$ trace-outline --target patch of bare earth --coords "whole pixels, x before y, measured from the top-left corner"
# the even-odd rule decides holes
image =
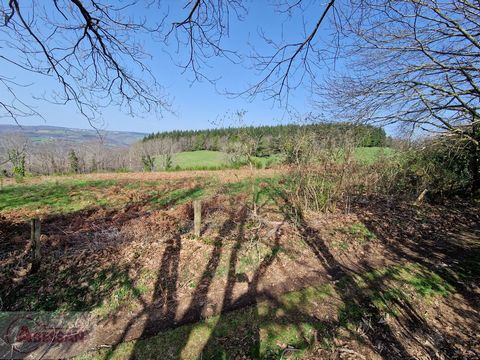
[[[358,331],[364,335],[362,342],[352,333],[338,334],[333,351],[314,346],[311,358],[422,358],[478,355],[479,285],[477,274],[466,279],[453,279],[455,271],[461,271],[462,261],[478,249],[479,208],[469,204],[416,208],[404,203],[375,199],[355,205],[349,214],[308,214],[294,221],[287,205],[281,207],[265,206],[255,215],[248,206],[245,196],[216,195],[203,202],[203,227],[200,239],[192,236],[192,211],[190,203],[158,209],[136,202],[117,210],[93,209],[64,216],[55,216],[44,219],[42,232],[43,262],[38,274],[30,274],[29,225],[0,218],[0,285],[4,310],[96,310],[100,328],[99,345],[112,344],[155,334],[162,330],[253,304],[261,300],[271,300],[286,292],[313,285],[334,284],[340,303],[353,302],[370,309],[369,301],[356,286],[340,288],[341,278],[394,265],[413,262],[437,271],[441,269],[455,281],[455,295],[428,306],[417,304],[415,308],[403,307],[400,317],[388,319],[373,310]],[[144,180],[158,179],[162,176],[181,178],[182,172],[159,174],[141,174]],[[318,316],[332,319],[333,308],[319,305]],[[223,171],[224,180],[238,179],[238,172]],[[357,234],[358,223],[364,224],[369,232]],[[125,294],[112,299],[117,289],[125,289]],[[110,175],[101,173],[94,178],[108,179]],[[122,174],[122,178],[134,178],[136,174]],[[194,178],[197,172],[188,172]]]

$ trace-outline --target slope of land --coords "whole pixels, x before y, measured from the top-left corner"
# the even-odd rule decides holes
[[[353,200],[348,212],[343,208],[328,214],[300,213],[284,195],[289,190],[281,169],[256,171],[254,181],[249,170],[214,171],[138,174],[95,174],[83,176],[36,179],[34,184],[8,185],[0,193],[0,281],[3,311],[88,311],[96,318],[97,346],[110,348],[86,354],[85,358],[144,359],[160,353],[163,359],[304,357],[314,359],[323,358],[474,358],[479,356],[480,340],[478,333],[479,311],[480,210],[478,204],[457,202],[417,207],[405,202],[379,197]],[[45,255],[39,273],[30,273],[29,217],[42,217],[42,247]],[[203,220],[201,238],[192,237],[192,199],[201,199]],[[257,202],[257,213],[252,211],[252,201]]]
[[[195,151],[185,151],[172,154],[171,160],[172,160],[170,170],[219,170],[231,168],[237,168],[248,163],[243,156],[240,159],[240,163],[233,161],[234,157],[228,153],[219,151],[203,150],[199,150]],[[278,165],[282,159],[280,155],[269,155],[271,156],[257,157],[252,157],[251,160],[254,163],[255,167],[262,168],[269,167],[272,165]],[[156,158],[157,162],[157,168],[160,169],[164,168],[165,156],[159,156]]]

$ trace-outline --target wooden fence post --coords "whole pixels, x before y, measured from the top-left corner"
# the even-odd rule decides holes
[[[417,198],[415,202],[414,203],[415,206],[419,206],[423,203],[425,196],[426,195],[428,190],[426,189],[424,189]]]
[[[41,228],[41,224],[40,219],[35,218],[31,220],[31,240],[33,260],[32,263],[31,272],[36,272],[39,270],[41,262],[41,246],[40,242]]]
[[[194,234],[196,237],[200,237],[201,233],[201,201],[199,200],[195,200],[194,202],[193,200],[194,218]]]

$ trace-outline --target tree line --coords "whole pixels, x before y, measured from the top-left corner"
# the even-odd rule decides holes
[[[287,125],[211,129],[207,130],[175,131],[150,134],[128,147],[121,148],[108,146],[100,141],[77,144],[60,141],[35,142],[19,133],[0,137],[0,169],[4,175],[22,178],[27,174],[41,174],[88,173],[100,171],[143,171],[168,170],[172,168],[172,154],[185,151],[209,150],[227,152],[236,162],[235,166],[241,166],[247,158],[268,156],[281,153],[285,160],[291,159],[294,155],[297,143],[307,135],[312,145],[319,149],[338,145],[347,136],[355,146],[384,146],[387,140],[384,129],[372,126],[345,124],[322,124],[300,125]]]
[[[101,117],[101,110],[115,106],[130,115],[171,111],[171,100],[159,82],[161,78],[151,70],[164,67],[142,60],[150,58],[138,39],[157,41],[155,48],[167,52],[175,63],[195,81],[206,80],[218,89],[223,88],[215,61],[227,61],[249,70],[254,79],[237,87],[237,80],[225,87],[224,94],[272,100],[288,110],[288,96],[300,88],[309,89],[312,103],[332,117],[385,126],[395,126],[413,135],[435,134],[444,137],[449,152],[461,152],[467,160],[472,193],[480,191],[480,10],[478,1],[462,0],[379,1],[373,0],[322,1],[318,0],[271,1],[265,11],[271,11],[279,21],[266,31],[263,17],[252,17],[261,2],[246,2],[238,0],[190,1],[173,11],[165,2],[132,0],[126,7],[115,7],[108,1],[12,1],[0,3],[2,46],[7,50],[0,60],[5,63],[0,72],[0,85],[3,89],[0,101],[0,115],[17,121],[22,117],[42,115],[20,89],[28,86],[11,77],[12,68],[29,76],[33,73],[57,81],[57,89],[36,97],[58,104],[71,103],[90,123]],[[235,37],[249,21],[258,21],[249,43],[258,45],[247,48]],[[194,147],[207,147],[201,135]],[[12,152],[10,158],[23,158]]]
[[[258,145],[254,156],[262,157],[283,152],[281,151],[291,139],[306,133],[313,133],[331,141],[342,138],[347,132],[359,147],[376,147],[385,146],[387,138],[384,128],[368,125],[359,125],[347,123],[323,123],[321,124],[307,124],[303,125],[297,124],[262,126],[234,127],[199,130],[180,130],[152,133],[142,138],[144,143],[154,140],[164,144],[174,143],[176,147],[173,152],[206,150],[231,152],[238,142],[243,141],[245,137],[256,140]]]
[[[27,175],[44,175],[74,173],[89,173],[99,171],[112,171],[129,167],[130,160],[133,164],[133,154],[130,158],[130,149],[109,147],[100,141],[91,141],[78,144],[74,144],[59,140],[51,141],[33,141],[20,133],[15,133],[0,137],[0,176],[9,176],[21,179]]]

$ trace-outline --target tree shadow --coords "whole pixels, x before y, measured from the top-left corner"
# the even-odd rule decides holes
[[[93,220],[94,209],[65,215],[56,215],[47,217],[42,220],[42,264],[38,272],[32,274],[28,268],[32,260],[29,236],[31,227],[26,223],[13,223],[4,219],[0,220],[0,261],[2,265],[1,282],[3,311],[90,311],[102,305],[103,301],[112,295],[112,291],[120,288],[128,292],[136,292],[135,281],[129,274],[129,269],[135,264],[123,265],[108,261],[117,254],[117,248],[120,243],[131,241],[130,237],[119,237],[119,229],[107,219],[115,213],[106,213],[105,218]],[[80,229],[78,225],[91,219],[88,228]],[[98,253],[106,254],[106,258],[99,260]]]
[[[135,328],[142,317],[146,317],[143,328],[135,338],[143,338],[155,335],[160,332],[178,326],[198,321],[204,317],[207,309],[209,290],[219,266],[224,247],[225,238],[230,235],[238,222],[242,226],[246,218],[235,219],[233,213],[226,220],[222,225],[217,236],[214,240],[212,249],[205,267],[195,289],[188,306],[181,317],[178,317],[178,306],[177,291],[181,245],[180,234],[176,235],[167,241],[168,245],[164,252],[155,284],[154,297],[161,298],[159,303],[148,304],[144,303],[142,311],[132,318],[124,328],[121,336],[117,338],[113,347],[107,355],[107,357],[113,356],[118,345],[127,339],[127,335]],[[180,344],[187,342],[189,333],[185,333],[181,339],[175,339]],[[183,346],[179,346],[171,356],[179,357]],[[131,353],[132,359],[137,350],[137,343]]]
[[[364,204],[355,204],[356,213],[369,230],[375,233],[387,249],[386,254],[395,261],[406,261],[419,264],[442,277],[448,284],[454,288],[454,292],[461,295],[469,307],[478,311],[480,307],[480,300],[478,294],[478,289],[480,281],[480,213],[477,206],[463,202],[450,203],[444,206],[428,207],[423,209],[397,202],[388,202],[381,198],[375,198]],[[457,309],[452,305],[457,314],[466,320],[479,319],[478,315],[465,309]]]
[[[260,334],[257,320],[260,316],[258,312],[257,304],[260,297],[264,297],[268,294],[259,289],[260,281],[263,277],[270,266],[274,261],[277,255],[274,251],[262,260],[249,280],[243,273],[237,273],[238,259],[239,252],[246,242],[243,223],[240,227],[236,243],[232,250],[229,261],[229,265],[227,279],[227,283],[224,294],[222,304],[221,314],[248,306],[253,308],[253,325],[249,332],[251,332],[247,346],[249,347],[249,355],[253,358],[260,358]],[[200,352],[208,358],[212,357],[217,358],[227,355],[223,353],[223,349],[218,348],[218,339],[215,339],[216,332],[220,329],[231,326],[230,320],[221,316],[212,329],[210,336]],[[235,337],[228,339],[228,348],[245,351],[245,339]],[[234,288],[236,284],[244,281],[248,282],[248,287],[246,292],[235,299],[234,296]],[[273,248],[279,247],[279,234],[276,232]],[[241,354],[228,354],[229,357],[241,356]]]
[[[297,229],[303,239],[315,255],[331,280],[336,292],[339,296],[344,305],[344,316],[362,325],[363,330],[372,350],[381,356],[387,358],[404,359],[413,358],[401,341],[390,327],[373,301],[371,294],[385,292],[388,288],[380,277],[372,281],[365,279],[365,288],[359,286],[352,276],[356,274],[352,270],[343,266],[338,262],[317,230],[311,227],[305,219],[301,210],[290,202],[287,196],[279,192],[278,194],[284,202],[280,206],[285,216]],[[395,299],[394,304],[400,309],[407,320],[408,330],[403,334],[416,342],[415,330],[421,329],[427,332],[432,331],[429,326],[415,310],[411,304],[405,299],[401,301]],[[429,356],[437,357],[433,350],[423,345],[423,344],[419,344]],[[444,351],[446,355],[455,353],[449,344],[444,344]],[[364,262],[361,267],[360,272],[374,271]],[[339,313],[339,322],[341,322],[342,313]]]
[[[154,335],[163,330],[197,322],[208,316],[218,314],[218,320],[211,330],[211,335],[206,340],[201,353],[208,356],[214,354],[220,350],[216,347],[218,339],[214,339],[214,333],[229,321],[224,319],[223,315],[237,309],[250,305],[256,305],[258,297],[269,295],[258,288],[261,279],[275,259],[277,252],[273,251],[260,262],[249,279],[245,273],[239,273],[239,254],[248,241],[245,235],[245,224],[250,218],[250,210],[244,206],[237,212],[232,212],[224,222],[213,242],[213,247],[210,253],[206,264],[186,309],[179,317],[174,314],[179,311],[178,304],[175,300],[175,279],[178,272],[179,245],[165,250],[156,283],[156,291],[163,292],[162,298],[170,298],[169,302],[164,299],[158,308],[146,307],[140,316],[147,315],[147,320],[140,338],[144,338]],[[219,299],[209,299],[210,288],[214,280],[227,244],[225,239],[234,237],[234,244],[228,244],[230,249],[226,281],[223,291],[223,296]],[[189,341],[193,327],[176,335],[175,342],[176,346],[173,353],[165,354],[167,357],[180,358]],[[252,355],[259,354],[259,335],[257,330],[253,343],[256,347],[252,349]],[[235,285],[249,283],[245,293],[235,293]],[[136,342],[131,352],[131,359],[135,358],[137,353],[141,350],[141,344]],[[220,308],[209,309],[209,300],[219,300]],[[136,319],[132,319],[130,323],[122,334],[127,335],[130,327],[134,326]],[[167,277],[170,284],[170,290],[165,289],[164,282]],[[279,241],[278,233],[274,242],[277,246]],[[118,344],[125,339],[125,335],[119,339]],[[114,355],[116,347],[108,353]],[[229,346],[236,345],[230,342]],[[173,269],[176,265],[178,269]]]
[[[248,209],[244,207],[239,211],[232,211],[221,225],[198,282],[185,311],[179,308],[179,273],[182,231],[178,231],[166,238],[166,244],[155,279],[153,303],[146,302],[136,293],[143,309],[131,318],[115,339],[117,345],[128,338],[129,333],[136,332],[135,337],[145,338],[183,324],[190,324],[218,312],[219,316],[201,349],[204,356],[224,356],[221,345],[223,340],[231,351],[248,349],[248,356],[259,359],[263,354],[260,347],[260,322],[275,315],[276,308],[283,307],[277,295],[259,285],[278,254],[273,250],[279,246],[280,236],[275,233],[271,254],[263,258],[249,278],[239,271],[239,254],[248,244],[245,227],[251,217]],[[360,262],[358,272],[344,266],[336,258],[318,231],[309,225],[302,212],[280,191],[271,190],[268,194],[286,221],[293,226],[315,256],[342,302],[338,320],[322,321],[308,313],[297,310],[294,316],[277,316],[279,322],[292,325],[307,339],[308,335],[301,326],[301,321],[316,324],[326,339],[336,336],[345,318],[361,326],[373,351],[386,358],[412,358],[399,337],[385,320],[372,298],[371,293],[384,293],[389,290],[385,276],[377,276],[373,279],[365,279],[365,286],[360,287],[352,276],[374,271],[366,262]],[[369,229],[382,239],[395,261],[409,261],[421,264],[442,274],[477,309],[478,299],[471,284],[458,277],[469,269],[472,277],[479,276],[472,264],[479,254],[452,241],[444,244],[438,242],[439,234],[427,239],[436,223],[419,220],[412,226],[422,235],[416,236],[405,226],[404,217],[415,218],[415,211],[410,213],[403,209],[403,217],[395,213],[386,219],[384,208],[369,208],[369,217],[362,217],[359,207],[359,216]],[[58,279],[54,288],[58,296],[49,292],[49,299],[40,299],[40,303],[49,305],[38,309],[57,310],[64,302],[66,295],[70,304],[67,310],[90,310],[99,306],[118,287],[127,288],[135,294],[135,279],[129,272],[135,268],[135,263],[123,266],[113,263],[103,272],[93,265],[88,248],[78,248],[79,259],[58,271]],[[405,321],[402,336],[407,336],[414,342],[417,331],[434,332],[406,299],[391,298],[391,304],[400,310]],[[252,326],[248,328],[248,340],[241,338],[221,339],[222,329],[230,325],[227,313],[250,305]],[[227,238],[235,238],[229,257],[225,288],[217,309],[209,310],[209,294],[227,244]],[[63,233],[67,239],[70,230],[79,226],[79,216],[84,223],[93,213],[86,211],[66,216],[48,218],[44,222],[45,235]],[[121,215],[117,212],[107,212],[102,220],[92,220],[97,232],[112,231],[112,221],[121,223],[132,217],[143,217],[144,213],[139,209]],[[0,219],[0,241],[4,236],[15,237],[17,233],[28,237],[28,225],[16,224]],[[41,277],[32,284],[15,285],[19,293],[4,302],[10,310],[22,291],[36,295],[47,280]],[[76,235],[64,244],[49,244],[54,251],[48,256],[57,256],[63,248],[88,239],[88,230],[82,235]],[[180,357],[192,334],[192,329],[180,333],[173,357]],[[25,242],[18,246],[5,242],[0,248],[10,253],[14,247],[22,254],[27,248]],[[446,342],[441,350],[445,356],[454,356],[454,349]],[[272,305],[264,313],[259,311],[259,299],[266,300]],[[248,283],[246,292],[236,297],[235,286]],[[432,349],[416,342],[430,357],[437,357]],[[188,191],[174,198],[175,204],[194,193]],[[132,359],[141,350],[139,341],[131,352]],[[95,286],[81,286],[85,280],[95,279]],[[438,268],[439,261],[449,263],[446,268]],[[470,316],[464,310],[458,309],[459,314]],[[109,354],[114,355],[115,346]],[[447,228],[442,226],[437,233]],[[257,209],[263,210],[265,203]]]
[[[176,278],[178,271],[178,251],[180,247],[172,240],[172,247],[164,254],[156,289],[163,292],[164,298],[159,310],[148,309],[145,313],[149,316],[141,337],[151,336],[164,329],[201,320],[206,315],[205,311],[208,303],[209,290],[220,262],[226,237],[232,234],[233,228],[238,224],[238,233],[230,254],[227,278],[218,319],[214,324],[201,350],[202,357],[211,358],[248,354],[250,358],[260,358],[262,354],[260,347],[260,323],[274,314],[277,308],[282,306],[278,299],[278,294],[272,294],[267,290],[259,288],[260,281],[277,256],[274,252],[263,259],[248,281],[248,290],[243,294],[234,299],[235,285],[245,280],[238,272],[239,253],[246,242],[244,228],[248,215],[245,207],[239,218],[234,220],[232,216],[225,221],[213,243],[213,248],[199,282],[188,307],[180,319],[173,320],[177,307],[175,299],[175,286],[166,291],[163,276]],[[362,327],[371,349],[382,357],[404,359],[413,358],[387,322],[373,300],[371,294],[385,292],[389,288],[384,282],[386,277],[379,276],[372,280],[366,280],[366,287],[360,287],[353,277],[355,273],[350,269],[344,267],[334,256],[316,229],[309,226],[301,211],[290,202],[280,191],[272,197],[286,220],[293,225],[314,254],[325,271],[329,281],[340,298],[342,305],[336,321],[321,321],[317,318],[300,310],[295,312],[295,318],[288,316],[280,316],[277,321],[292,325],[306,339],[305,343],[311,342],[301,325],[302,321],[314,324],[322,333],[325,338],[337,337],[340,328],[348,329],[343,322],[353,322]],[[394,299],[390,303],[401,310],[403,315],[407,320],[404,333],[415,341],[415,334],[418,329],[429,331],[427,324],[408,301]],[[231,337],[222,340],[222,329],[231,327],[229,312],[250,305],[249,314],[248,337]],[[179,359],[188,343],[193,327],[187,330],[176,334],[182,338],[175,339],[176,347],[173,354],[164,354]],[[268,300],[271,305],[264,314],[259,312],[258,299]],[[137,341],[130,355],[133,360],[141,350],[141,345]],[[435,356],[432,350],[417,341],[427,354]],[[361,272],[374,270],[365,263],[361,267]],[[444,354],[454,354],[448,345],[444,349]],[[274,247],[279,245],[279,237],[276,233]],[[225,354],[226,348],[233,353]]]
[[[246,208],[237,218],[232,214],[223,224],[213,243],[213,247],[196,289],[185,312],[180,319],[173,319],[178,307],[175,296],[176,288],[166,289],[165,280],[159,273],[156,289],[165,295],[158,310],[151,309],[145,313],[149,318],[141,337],[153,335],[162,329],[195,322],[207,315],[209,291],[220,262],[226,238],[234,233],[234,229],[238,224],[238,229],[229,259],[227,278],[218,318],[213,324],[201,350],[202,357],[248,356],[252,358],[259,358],[265,355],[260,348],[260,322],[275,316],[277,322],[294,326],[308,344],[312,343],[302,326],[302,322],[313,324],[324,339],[335,338],[341,329],[350,332],[352,338],[356,336],[355,331],[344,324],[350,322],[361,328],[369,348],[377,354],[385,358],[402,359],[414,358],[405,344],[412,342],[433,359],[440,355],[450,359],[459,355],[448,339],[442,340],[441,347],[435,349],[418,340],[417,335],[443,335],[426,322],[408,299],[393,296],[384,302],[390,312],[399,311],[403,320],[398,322],[401,328],[400,332],[385,320],[385,309],[381,311],[375,301],[375,296],[385,297],[393,290],[388,283],[389,278],[395,270],[369,278],[362,277],[364,283],[361,287],[354,277],[377,271],[365,261],[360,261],[358,270],[347,268],[338,261],[318,231],[309,225],[301,210],[292,204],[283,193],[277,192],[272,197],[286,221],[292,224],[318,260],[341,303],[337,320],[322,321],[308,313],[299,310],[293,314],[277,316],[276,311],[283,306],[277,295],[259,287],[260,281],[275,259],[276,253],[264,258],[248,281],[248,289],[244,294],[235,298],[235,286],[246,279],[238,273],[239,253],[246,243],[245,234],[245,224],[248,219]],[[449,246],[427,241],[413,237],[401,221],[394,225],[395,216],[385,226],[385,214],[379,210],[362,220],[387,246],[396,263],[402,260],[420,264],[438,272],[437,259],[454,259],[465,252],[455,245]],[[248,336],[232,336],[225,339],[224,328],[232,327],[230,311],[248,306],[250,324],[238,325],[248,327]],[[163,255],[160,273],[173,279],[178,276],[178,256],[181,245],[173,238],[169,243],[169,252],[172,256]],[[457,284],[455,289],[475,303],[473,289],[458,279],[458,273],[452,274],[450,269],[465,269],[464,264],[454,261],[445,274],[456,277]],[[186,331],[177,332],[176,347],[173,354],[164,354],[177,358],[181,357],[193,332],[193,326]],[[272,305],[261,314],[258,306],[260,297]],[[130,354],[133,359],[142,350],[138,341]],[[276,235],[274,246],[278,245],[279,239]],[[425,228],[432,229],[433,224],[428,224]],[[473,262],[471,255],[466,262]],[[238,332],[243,334],[244,329],[239,328]],[[391,242],[392,235],[398,239]],[[232,352],[226,355],[225,348]],[[430,251],[434,256],[426,256]],[[420,228],[426,224],[418,223]]]

